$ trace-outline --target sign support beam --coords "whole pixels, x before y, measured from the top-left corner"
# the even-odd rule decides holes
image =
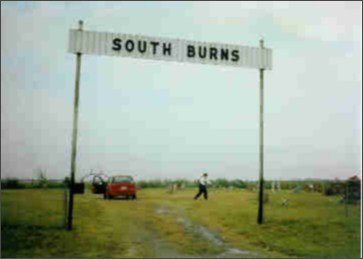
[[[79,96],[80,72],[81,66],[81,57],[82,53],[78,52],[76,58],[76,68],[75,89],[74,102],[73,125],[72,142],[71,165],[71,170],[69,190],[68,216],[67,225],[67,230],[72,230],[73,211],[74,195],[74,184],[75,180],[76,162],[77,144],[78,122],[78,118]],[[83,22],[81,19],[79,22],[79,26],[78,30],[81,31],[83,30]]]
[[[260,129],[259,136],[260,140],[259,147],[259,197],[258,212],[258,216],[257,220],[258,224],[262,224],[263,222],[263,199],[264,181],[263,177],[264,167],[264,113],[263,115],[264,109],[264,69],[260,67],[259,71],[260,83],[260,124],[259,122]],[[260,48],[263,49],[264,47],[264,42],[262,38],[260,41]]]

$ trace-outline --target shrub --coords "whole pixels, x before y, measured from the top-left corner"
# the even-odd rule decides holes
[[[20,182],[18,179],[14,178],[7,178],[9,179],[2,180],[1,183],[1,188],[4,189],[16,189],[25,188],[25,185],[21,183]]]
[[[345,183],[340,181],[336,181],[332,182],[325,184],[324,195],[330,196],[331,195],[339,195],[337,194],[343,195],[345,190]]]
[[[163,180],[147,180],[149,181],[142,180],[137,182],[138,187],[143,188],[163,188],[167,186],[168,185],[168,181],[167,180],[161,181]]]
[[[229,183],[228,180],[227,180],[223,178],[217,178],[217,179],[213,181],[213,182],[214,187],[221,188],[219,187],[225,188],[229,187]]]
[[[243,189],[247,187],[247,185],[244,181],[237,179],[233,180],[230,182],[230,185],[236,188],[242,188],[240,189],[244,188]]]
[[[346,188],[344,194],[344,200],[349,203],[352,203],[359,202],[361,197],[361,183],[359,179],[351,178],[346,181]]]

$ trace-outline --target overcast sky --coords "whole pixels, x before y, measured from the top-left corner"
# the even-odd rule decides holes
[[[253,2],[87,2],[5,2],[1,1],[1,177],[33,178],[38,167],[45,169],[49,178],[63,178],[69,175],[75,70],[75,55],[67,52],[69,28],[77,28],[78,19],[84,19],[84,29],[174,38],[210,42],[217,42],[256,46],[262,35],[266,46],[273,49],[273,70],[265,72],[265,179],[318,178],[344,178],[361,172],[362,88],[362,2],[299,2],[295,3]],[[108,173],[130,173],[140,179],[184,177],[194,179],[202,172],[208,172],[211,179],[221,177],[247,179],[258,179],[259,113],[259,75],[257,69],[252,69],[102,56],[82,55],[79,126],[76,178],[89,173],[91,169]]]

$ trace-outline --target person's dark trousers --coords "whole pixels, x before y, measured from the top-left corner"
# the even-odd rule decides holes
[[[208,199],[208,195],[206,186],[205,186],[201,184],[199,184],[199,191],[194,198],[195,200],[198,199],[201,194],[204,194],[204,198],[207,199]]]

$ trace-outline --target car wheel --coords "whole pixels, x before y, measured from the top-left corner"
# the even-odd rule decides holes
[[[104,200],[105,199],[107,199],[107,196],[105,192],[103,195]]]
[[[134,200],[137,198],[136,195],[133,195],[132,198]]]

